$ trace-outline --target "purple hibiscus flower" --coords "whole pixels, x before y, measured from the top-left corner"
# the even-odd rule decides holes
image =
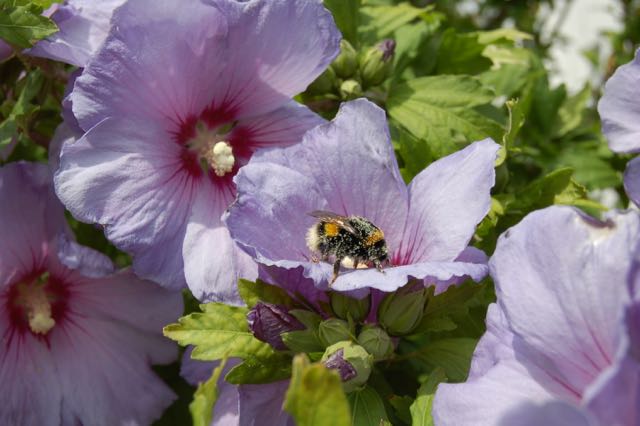
[[[131,0],[114,12],[111,31],[103,45],[76,81],[71,97],[74,114],[85,133],[78,141],[65,144],[55,179],[57,193],[69,210],[80,220],[101,224],[112,243],[133,255],[136,273],[176,289],[186,283],[197,298],[237,303],[236,278],[256,278],[258,268],[248,256],[236,248],[220,218],[235,196],[233,177],[258,148],[289,145],[298,142],[304,132],[322,121],[318,116],[290,99],[318,76],[337,54],[340,37],[330,14],[318,0],[225,0],[193,1],[186,5],[177,1]]]
[[[57,24],[59,31],[45,39],[40,41],[31,49],[27,50],[27,54],[34,56],[43,57],[83,67],[104,41],[109,31],[109,22],[114,10],[123,4],[125,0],[67,0],[60,4],[55,4],[43,13],[48,16]]]
[[[129,271],[115,272],[110,260],[101,254],[74,242],[64,218],[64,210],[54,195],[48,166],[28,163],[12,163],[0,169],[0,301],[0,343],[2,347],[0,359],[0,425],[44,425],[73,424],[110,425],[119,424],[148,424],[159,416],[174,398],[173,392],[151,371],[150,364],[172,362],[177,356],[176,346],[162,337],[161,327],[177,317],[182,311],[181,297],[146,281],[141,280]],[[65,256],[58,258],[59,249]]]
[[[366,218],[382,230],[388,247],[391,266],[381,272],[373,268],[342,270],[332,285],[332,289],[344,291],[373,288],[389,292],[405,285],[411,277],[436,285],[436,292],[442,291],[456,278],[468,276],[476,280],[481,279],[488,271],[487,264],[461,260],[478,254],[476,250],[466,250],[476,226],[490,209],[490,189],[494,183],[494,165],[498,145],[489,140],[474,143],[462,150],[435,162],[414,178],[408,188],[401,178],[387,127],[384,111],[369,101],[362,99],[343,104],[335,119],[308,132],[301,143],[291,147],[267,151],[255,156],[237,175],[238,196],[225,220],[233,238],[260,263],[290,269],[302,267],[305,275],[313,279],[317,286],[325,289],[332,278],[332,264],[325,262],[315,262],[304,238],[316,219],[308,214],[319,209],[346,216],[355,215]],[[366,289],[356,293],[363,296]]]
[[[633,61],[618,68],[610,79],[606,83],[603,96],[598,103],[598,111],[602,121],[602,130],[608,141],[610,148],[614,151],[624,153],[640,153],[640,50],[638,50]],[[636,205],[640,206],[640,157],[636,157],[628,163],[624,176],[624,186],[629,197]]]
[[[433,413],[436,424],[449,425],[547,424],[552,425],[637,425],[640,418],[640,331],[638,294],[640,287],[634,255],[640,238],[640,218],[636,212],[613,213],[603,222],[597,221],[572,208],[556,206],[532,213],[500,237],[494,256],[490,259],[490,270],[496,286],[497,303],[489,307],[486,332],[475,350],[467,383],[441,384],[436,393]]]

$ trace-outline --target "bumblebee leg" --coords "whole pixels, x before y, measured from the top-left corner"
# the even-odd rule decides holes
[[[354,258],[353,264],[353,268],[356,269],[357,269],[359,264],[359,260],[356,256],[356,258]]]
[[[314,263],[319,263],[320,261],[320,260],[316,255],[312,255],[311,257],[311,261]]]
[[[382,265],[380,261],[375,260],[374,263],[375,266],[378,271],[384,274],[385,272],[382,267]]]
[[[340,268],[341,263],[341,259],[337,259],[334,264],[333,267],[333,274],[332,279],[329,285],[330,288],[333,283],[334,283],[338,276]]]

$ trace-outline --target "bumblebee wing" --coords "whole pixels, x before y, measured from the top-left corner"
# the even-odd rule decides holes
[[[309,213],[309,215],[328,222],[334,223],[338,225],[350,233],[357,235],[355,230],[348,222],[348,217],[343,216],[327,211],[316,210]]]

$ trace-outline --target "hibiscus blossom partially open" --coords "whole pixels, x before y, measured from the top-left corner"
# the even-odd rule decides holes
[[[305,241],[307,230],[318,220],[308,214],[320,209],[344,216],[356,215],[364,217],[380,228],[388,245],[390,265],[381,272],[375,268],[353,269],[343,268],[331,288],[342,291],[374,288],[389,292],[405,285],[411,277],[436,285],[436,292],[443,291],[455,278],[468,276],[477,280],[486,275],[488,269],[478,251],[467,248],[476,226],[488,212],[490,204],[490,189],[494,183],[494,166],[498,145],[489,140],[474,143],[462,150],[435,162],[415,177],[408,187],[401,178],[387,127],[384,111],[369,101],[362,99],[343,104],[335,120],[310,130],[299,145],[258,154],[237,174],[238,198],[230,210],[226,223],[234,239],[260,263],[290,269],[302,267],[306,276],[312,278],[319,287],[325,289],[332,278],[332,265],[314,258]],[[481,262],[464,261],[475,257]]]
[[[634,256],[640,237],[640,218],[636,212],[613,213],[603,222],[597,221],[572,208],[556,206],[532,213],[500,237],[495,253],[490,262],[491,273],[496,285],[497,304],[489,306],[486,332],[476,348],[467,382],[460,384],[441,384],[435,396],[433,416],[437,424],[444,425],[637,425],[640,418],[639,394],[640,384],[640,317],[638,263]]]
[[[83,424],[91,425],[146,424],[159,417],[174,398],[173,392],[151,371],[150,363],[171,363],[177,356],[176,346],[162,337],[161,328],[182,312],[181,296],[142,280],[129,271],[115,272],[110,260],[103,255],[74,242],[66,224],[63,209],[53,193],[49,169],[43,164],[13,163],[0,169],[0,321],[0,425],[52,425]],[[58,250],[65,254],[59,259]]]
[[[298,142],[304,132],[322,121],[318,116],[290,99],[318,76],[338,52],[339,34],[330,14],[318,0],[213,0],[187,3],[160,0],[130,0],[113,14],[111,32],[95,57],[88,64],[71,94],[74,114],[85,133],[77,142],[65,144],[55,181],[58,196],[77,219],[104,225],[106,236],[121,249],[133,254],[136,273],[176,289],[187,283],[198,299],[238,302],[235,283],[238,277],[256,278],[257,267],[250,258],[235,247],[220,217],[236,195],[233,177],[258,148],[289,145]]]

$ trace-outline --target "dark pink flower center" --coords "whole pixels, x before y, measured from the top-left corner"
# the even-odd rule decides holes
[[[208,107],[198,116],[190,116],[182,120],[179,129],[173,134],[177,143],[184,147],[181,157],[184,167],[190,175],[196,177],[207,176],[216,184],[230,184],[238,169],[248,161],[253,151],[250,147],[248,131],[234,121],[235,113],[223,107],[215,108]]]
[[[9,286],[2,296],[6,311],[9,315],[10,325],[8,332],[13,334],[15,332],[22,334],[29,332],[40,337],[46,337],[50,331],[64,321],[68,308],[69,290],[62,280],[45,272],[39,271],[28,275]]]

